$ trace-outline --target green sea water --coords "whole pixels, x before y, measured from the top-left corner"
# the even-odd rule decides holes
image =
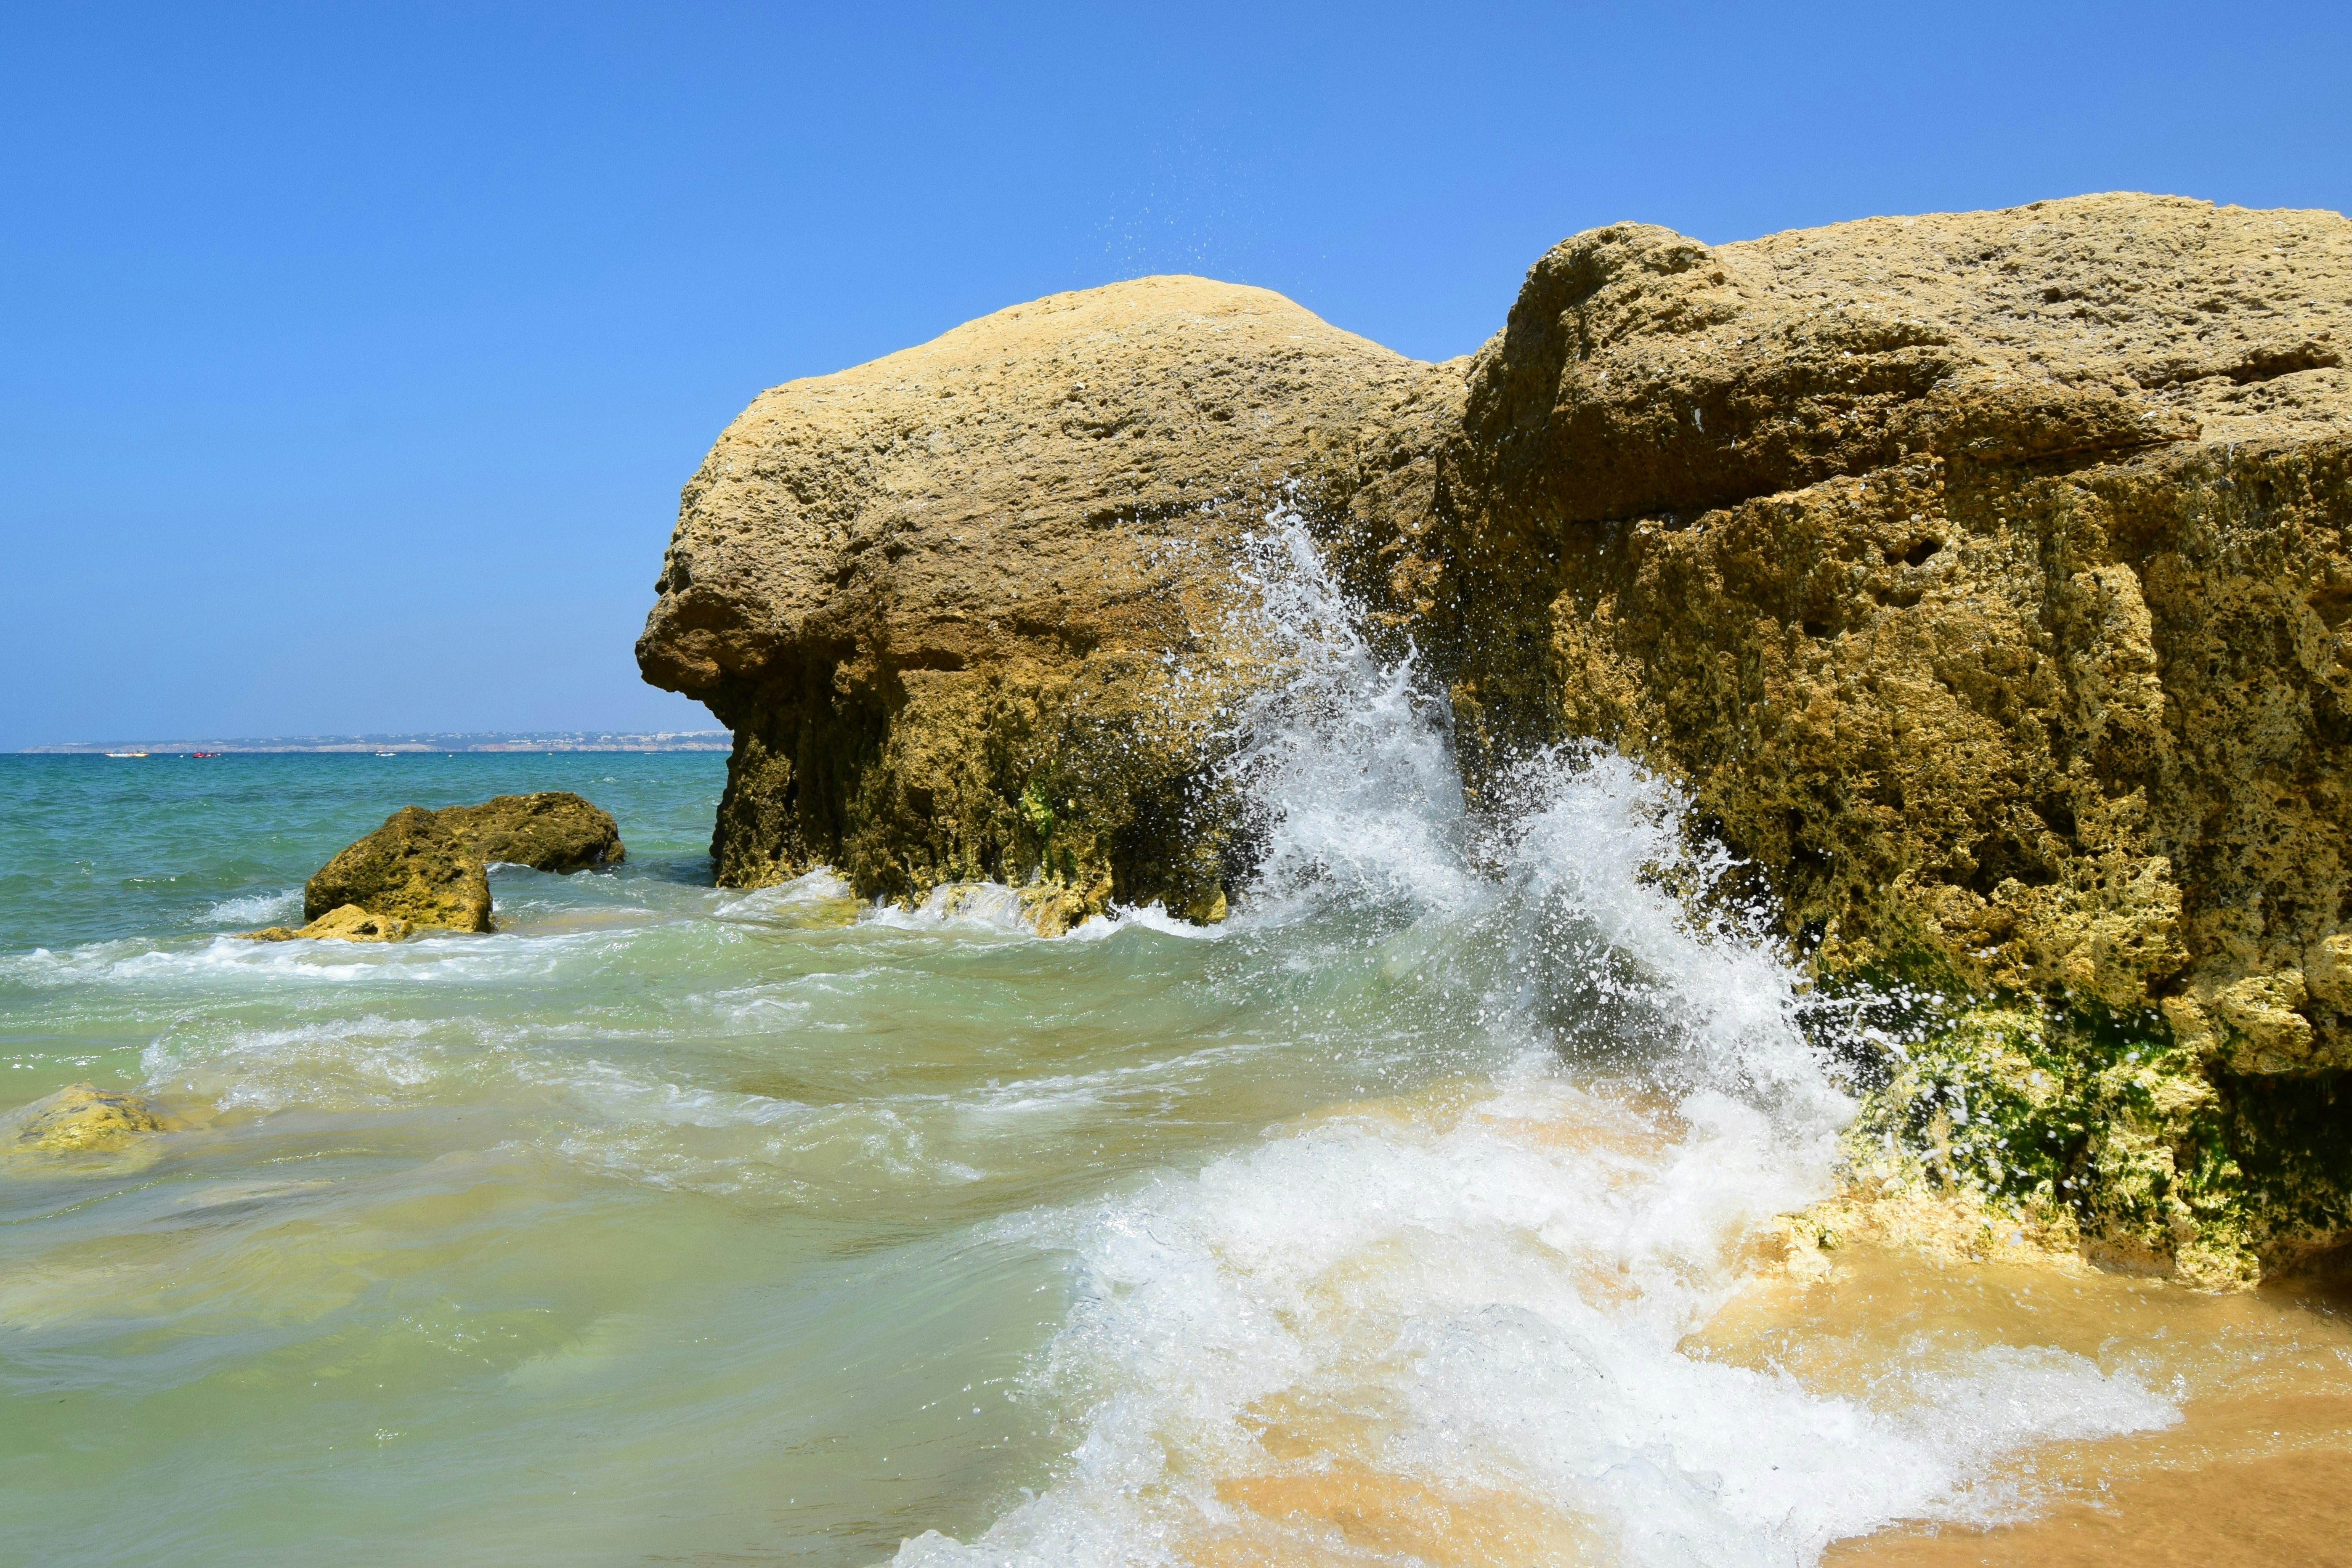
[[[1852,1100],[1800,984],[1766,941],[1680,907],[1681,802],[1620,758],[1537,757],[1482,814],[1464,803],[1437,706],[1363,646],[1307,566],[1286,605],[1299,679],[1251,714],[1234,774],[1255,804],[1262,863],[1214,930],[1125,910],[1049,941],[1023,929],[1005,889],[952,889],[912,909],[860,901],[826,871],[758,892],[714,888],[705,847],[724,770],[713,756],[0,757],[0,1117],[76,1082],[142,1093],[176,1122],[123,1152],[20,1151],[0,1122],[0,1563],[53,1564],[738,1564],[1813,1563],[1832,1542],[1903,1520],[1982,1521],[2024,1506],[2032,1455],[2168,1428],[2199,1399],[2305,1352],[2291,1322],[2234,1359],[2165,1360],[2153,1331],[2047,1327],[2032,1314],[1825,1313],[1816,1301],[1725,1339],[1726,1310],[1770,1283],[1776,1218],[1831,1192]],[[234,933],[297,918],[303,878],[394,809],[572,789],[618,818],[626,862],[567,877],[494,868],[498,931],[378,944],[244,942]]]
[[[1444,1071],[1398,1010],[1360,1022],[1369,963],[1337,970],[1138,923],[1087,941],[1039,942],[985,919],[879,921],[826,880],[750,895],[711,888],[705,846],[724,765],[710,756],[0,758],[0,1104],[19,1105],[75,1081],[141,1090],[194,1126],[142,1154],[18,1163],[0,1184],[1,1555],[37,1539],[41,1563],[307,1563],[325,1543],[378,1563],[870,1562],[921,1531],[974,1531],[1053,1470],[1067,1415],[1023,1382],[1069,1310],[1075,1278],[1066,1247],[991,1230],[999,1216],[1086,1202],[1155,1169],[1196,1165],[1287,1116]],[[620,868],[568,877],[495,870],[499,931],[381,946],[242,943],[228,933],[298,918],[301,878],[392,809],[560,787],[612,810],[629,850]]]

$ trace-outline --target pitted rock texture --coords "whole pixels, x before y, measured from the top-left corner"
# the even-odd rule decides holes
[[[1157,278],[1050,298],[1000,312],[872,364],[765,391],[726,431],[688,488],[637,657],[648,680],[703,700],[737,737],[712,850],[721,884],[759,887],[830,863],[865,895],[918,899],[930,888],[980,879],[1040,886],[1041,919],[1058,925],[1119,900],[1160,900],[1201,918],[1220,910],[1241,855],[1215,795],[1218,720],[1262,661],[1234,620],[1238,542],[1276,507],[1295,506],[1334,528],[1392,531],[1395,518],[1429,515],[1434,446],[1458,408],[1459,379],[1339,331],[1268,291],[1188,278]]]
[[[470,849],[442,813],[410,805],[392,815],[379,829],[348,847],[310,879],[305,888],[304,917],[311,922],[345,905],[404,921],[414,926],[487,932],[493,929],[491,900],[483,859]]]
[[[435,811],[410,805],[394,814],[377,830],[341,851],[306,883],[304,914],[309,925],[292,935],[352,937],[352,931],[320,924],[346,906],[415,926],[487,932],[494,927],[486,867],[496,861],[566,873],[623,860],[625,853],[614,818],[582,797],[568,792],[543,792]]]
[[[614,816],[573,792],[552,791],[496,797],[477,806],[446,808],[439,814],[485,862],[518,865],[560,875],[624,862],[625,852]]]
[[[1403,564],[1437,587],[1425,637],[1442,650],[1472,786],[1529,744],[1586,739],[1616,746],[1684,782],[1823,977],[1903,978],[2011,1018],[2058,1010],[2030,1048],[1936,1047],[1943,1079],[1897,1063],[1888,1113],[1918,1121],[1936,1092],[2021,1106],[1997,1178],[2015,1199],[2072,1207],[2092,1248],[2226,1287],[2352,1227],[2352,1138],[2332,1127],[2336,1075],[2352,1065],[2346,786],[2352,718],[2352,225],[2334,213],[2245,211],[2169,198],[2106,195],[1994,213],[1871,220],[1713,248],[1661,229],[1622,225],[1569,239],[1537,264],[1505,331],[1473,361],[1465,424],[1440,470],[1452,510]],[[1954,1042],[2017,1032],[1963,1017]],[[2030,1061],[2031,1095],[2000,1073]]]
[[[405,940],[416,930],[410,921],[398,916],[373,914],[355,904],[345,904],[330,910],[299,928],[277,926],[244,934],[246,940],[274,942],[299,940],[338,940],[355,942],[393,942]]]
[[[1476,357],[1454,468],[1462,504],[1451,546],[1456,705],[1473,759],[1534,738],[1603,740],[1691,783],[1706,818],[1765,875],[1790,926],[1832,971],[1930,962],[1944,979],[2167,1013],[2182,1036],[2238,1070],[2301,1072],[2352,1066],[2352,1032],[2307,976],[2331,968],[2347,869],[2342,784],[2352,727],[2348,455],[2352,455],[2352,225],[2334,214],[2245,212],[2168,198],[2099,195],[1998,213],[1879,219],[1712,248],[1660,229],[1623,225],[1571,238],[1538,263],[1504,332]],[[1530,594],[1528,564],[1557,561]]]

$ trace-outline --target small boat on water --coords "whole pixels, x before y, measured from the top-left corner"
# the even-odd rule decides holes
[[[396,754],[394,751],[384,750],[374,752],[377,757],[383,758],[394,757]]]
[[[143,751],[124,751],[122,752],[108,752],[103,754],[110,758],[145,758],[150,754]]]

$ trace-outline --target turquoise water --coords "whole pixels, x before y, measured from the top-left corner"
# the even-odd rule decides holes
[[[992,1234],[990,1220],[1097,1195],[1163,1163],[1193,1164],[1284,1116],[1439,1071],[1401,1014],[1351,1028],[1366,975],[1264,963],[1247,948],[1133,925],[1097,941],[1040,942],[983,921],[880,922],[826,886],[742,896],[711,889],[704,845],[724,769],[716,757],[0,759],[0,1104],[20,1104],[77,1080],[143,1090],[194,1126],[141,1162],[96,1156],[9,1171],[1,1190],[0,1363],[11,1415],[0,1436],[0,1542],[41,1538],[40,1562],[296,1562],[327,1540],[381,1562],[637,1562],[706,1552],[821,1562],[872,1561],[924,1529],[974,1530],[1052,1469],[1058,1413],[1021,1384],[1070,1306],[1073,1273],[1063,1249]],[[296,917],[301,878],[392,809],[543,788],[575,789],[615,813],[630,855],[607,874],[493,873],[500,932],[379,946],[239,943],[226,933]]]
[[[1236,773],[1258,803],[1267,858],[1214,931],[1129,910],[1049,941],[1021,929],[1004,889],[968,889],[914,910],[863,904],[824,872],[758,893],[712,888],[704,847],[723,772],[708,755],[0,760],[0,1114],[79,1081],[150,1096],[177,1125],[116,1153],[0,1153],[0,1561],[62,1564],[718,1564],[1811,1563],[1830,1542],[1903,1519],[1981,1520],[2018,1507],[2021,1455],[2168,1428],[2204,1388],[2240,1387],[2255,1356],[2168,1362],[2143,1338],[1875,1311],[1845,1323],[1809,1297],[1771,1317],[1775,1217],[1830,1193],[1851,1102],[1790,972],[1749,935],[1693,919],[1661,889],[1685,848],[1675,794],[1616,759],[1536,759],[1496,816],[1467,812],[1433,706],[1353,637],[1309,574],[1282,613],[1301,677],[1255,711]],[[242,942],[234,932],[294,918],[306,875],[394,809],[574,789],[619,819],[626,864],[569,877],[494,870],[499,931],[380,945]]]
[[[214,759],[0,755],[0,952],[241,927],[299,914],[299,900],[278,899],[402,804],[469,804],[492,795],[550,788],[575,789],[594,798],[635,828],[645,863],[668,877],[708,882],[706,851],[713,811],[725,779],[723,756],[676,752],[668,755],[226,756]]]

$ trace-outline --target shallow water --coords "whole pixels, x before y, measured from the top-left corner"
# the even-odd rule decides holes
[[[1673,797],[1613,758],[1539,762],[1494,818],[1473,818],[1411,679],[1357,644],[1309,567],[1273,557],[1266,599],[1303,669],[1297,689],[1253,715],[1242,774],[1265,808],[1268,868],[1213,932],[1133,910],[1052,942],[1024,934],[988,889],[912,912],[865,907],[824,874],[754,894],[712,889],[704,847],[722,765],[708,756],[0,760],[0,1110],[82,1080],[150,1094],[185,1124],[131,1152],[0,1161],[0,1557],[45,1563],[1760,1563],[1976,1561],[2028,1525],[2156,1513],[2193,1491],[2147,1481],[2249,1466],[2316,1466],[2343,1446],[2352,1337],[2321,1292],[2214,1301],[2141,1280],[1958,1269],[1855,1252],[1811,1287],[1768,1266],[1771,1218],[1828,1192],[1846,1097],[1802,1030],[1793,978],[1738,930],[1695,928],[1655,883],[1678,851]],[[301,877],[393,808],[574,788],[620,818],[628,862],[572,878],[495,871],[499,931],[382,946],[240,943],[228,933],[294,916]]]

